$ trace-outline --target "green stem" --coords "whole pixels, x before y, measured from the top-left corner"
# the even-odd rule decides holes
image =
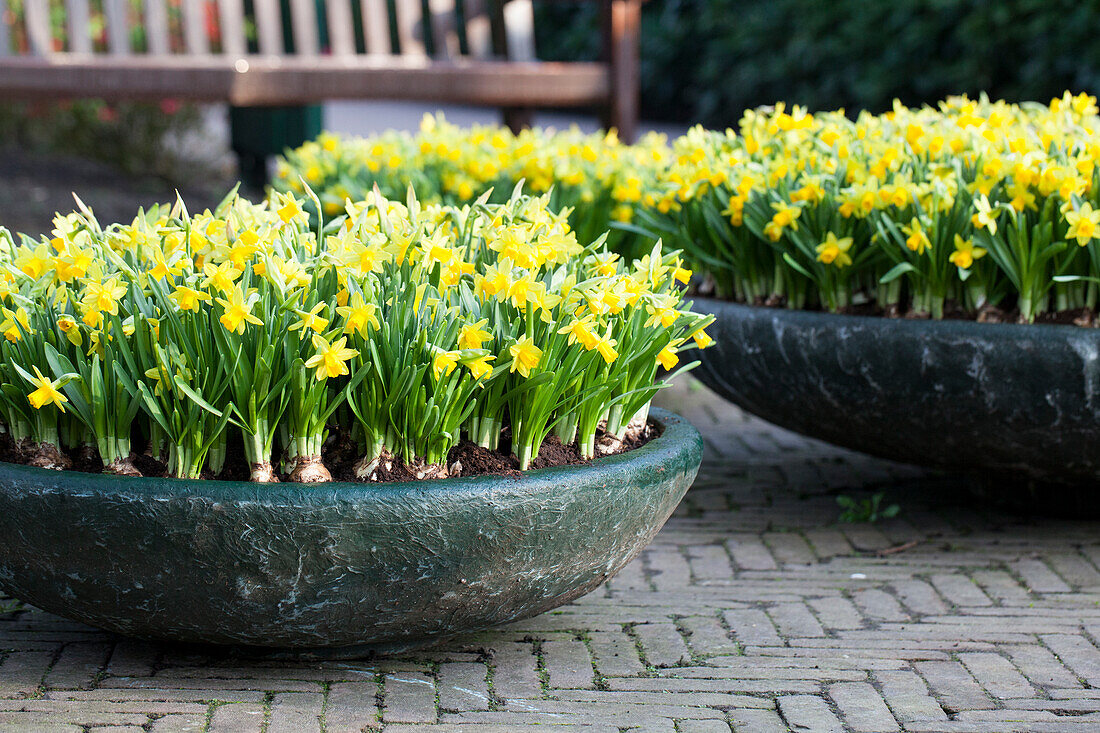
[[[170,444],[168,459],[168,475],[177,478],[197,479],[201,477],[202,461],[195,456],[190,447],[184,445]]]
[[[617,403],[609,409],[606,427],[606,432],[615,437],[621,439],[623,436],[623,408],[621,403]]]
[[[560,420],[556,428],[556,435],[563,444],[567,445],[573,442],[576,438],[578,423],[578,417],[576,412],[571,412]]]
[[[520,465],[520,470],[524,471],[528,469],[533,458],[538,456],[536,453],[533,457],[533,449],[531,445],[522,445],[517,453]]]
[[[121,438],[117,436],[110,435],[97,439],[96,443],[104,466],[108,466],[118,460],[124,459],[130,456],[131,451],[129,438]]]
[[[223,430],[210,447],[207,457],[207,462],[213,474],[217,475],[221,473],[224,467],[227,451],[227,431]]]
[[[499,446],[499,442],[502,425],[502,420],[490,416],[482,415],[476,419],[473,425],[475,432],[470,432],[470,439],[475,442],[481,447],[491,450],[497,450]]]
[[[252,434],[244,433],[244,452],[246,461],[251,465],[271,461],[271,433],[269,420],[260,417],[251,426]]]

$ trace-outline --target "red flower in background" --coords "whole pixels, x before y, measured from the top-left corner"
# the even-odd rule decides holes
[[[172,116],[179,112],[181,105],[180,101],[177,99],[171,98],[173,99],[165,99],[160,101],[160,111],[166,115]]]
[[[97,110],[97,117],[101,122],[112,123],[116,121],[118,117],[118,114],[114,107],[108,105],[104,105]]]

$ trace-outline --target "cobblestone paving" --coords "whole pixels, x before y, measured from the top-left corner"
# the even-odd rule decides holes
[[[698,482],[649,550],[604,587],[567,607],[507,627],[447,643],[438,649],[375,662],[257,663],[193,649],[128,641],[25,607],[0,615],[0,729],[24,731],[266,731],[270,733],[317,731],[553,731],[703,733],[726,731],[1100,731],[1100,546],[1094,524],[1004,516],[957,502],[961,494],[952,480],[823,446],[747,417],[698,387],[679,387],[663,399],[694,420],[708,435],[708,455]],[[838,524],[837,493],[861,498],[880,492],[902,507],[898,517],[871,524]]]

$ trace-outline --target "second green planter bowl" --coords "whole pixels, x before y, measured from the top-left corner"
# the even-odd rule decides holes
[[[899,461],[998,477],[1088,487],[1080,498],[1094,506],[1091,489],[1100,478],[1100,330],[1073,326],[988,324],[965,321],[899,320],[758,307],[696,298],[693,309],[717,316],[709,330],[717,344],[701,353],[696,376],[726,399],[777,425],[848,448]]]

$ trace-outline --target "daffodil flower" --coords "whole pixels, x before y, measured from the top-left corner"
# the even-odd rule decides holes
[[[363,338],[367,338],[370,328],[377,329],[381,327],[377,316],[377,306],[373,303],[367,303],[362,293],[357,293],[350,296],[350,305],[338,307],[336,311],[339,316],[344,319],[344,333],[358,332]]]
[[[485,342],[489,341],[492,337],[492,333],[483,329],[489,324],[489,319],[485,318],[473,323],[466,324],[461,328],[458,340],[459,349],[480,349]]]
[[[264,321],[251,314],[257,295],[246,299],[239,288],[235,287],[230,291],[228,299],[216,298],[215,302],[223,307],[223,315],[218,319],[228,331],[240,334],[244,333],[246,323],[262,326]]]
[[[975,260],[979,259],[988,253],[984,248],[974,246],[972,240],[964,239],[957,233],[954,238],[955,251],[950,254],[949,261],[961,269],[965,270],[971,267]]]
[[[329,320],[319,314],[327,307],[325,303],[317,303],[310,311],[294,310],[301,320],[289,326],[289,331],[300,331],[299,337],[303,340],[306,336],[308,331],[312,331],[316,334],[323,332],[328,326]]]
[[[996,217],[999,212],[992,207],[986,195],[984,193],[974,200],[974,205],[976,212],[972,215],[971,220],[974,227],[978,229],[987,229],[991,235],[996,234],[997,228]]]
[[[68,398],[57,389],[59,382],[51,380],[43,375],[37,366],[31,365],[35,375],[32,382],[37,388],[28,395],[28,402],[37,410],[50,403],[54,404],[61,412],[66,412],[63,403],[68,402]]]
[[[438,351],[435,356],[432,363],[433,375],[438,379],[451,374],[457,366],[460,356],[459,351]]]
[[[525,335],[509,348],[509,352],[512,357],[511,372],[519,372],[522,377],[529,377],[531,370],[538,366],[543,353],[541,349],[535,346],[531,338]]]
[[[312,343],[317,352],[304,363],[307,368],[316,369],[315,377],[318,381],[327,378],[335,378],[350,373],[346,363],[360,353],[356,349],[345,348],[347,340],[344,336],[331,344],[319,334],[313,334]]]
[[[182,311],[200,312],[201,308],[201,302],[211,300],[212,296],[208,293],[185,286],[177,286],[174,291],[169,297],[176,303],[178,308]]]
[[[1070,210],[1065,213],[1065,218],[1069,226],[1066,235],[1068,239],[1076,239],[1079,246],[1084,246],[1100,235],[1100,210],[1094,210],[1089,202],[1084,202],[1077,211]]]
[[[241,276],[243,270],[236,268],[230,260],[217,265],[206,263],[203,267],[203,271],[206,277],[201,284],[203,288],[212,288],[222,294],[228,294],[234,289],[236,280]]]
[[[826,236],[826,240],[816,247],[817,260],[825,264],[831,264],[841,268],[852,264],[852,259],[848,252],[852,245],[853,237],[846,237],[838,239],[834,233],[830,231]]]
[[[490,362],[496,359],[495,355],[487,354],[467,361],[464,363],[470,370],[475,380],[479,381],[490,374],[493,368]]]

